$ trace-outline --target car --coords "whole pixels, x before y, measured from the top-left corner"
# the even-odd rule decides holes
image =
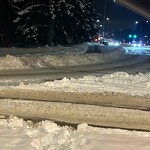
[[[99,41],[100,44],[105,45],[109,45],[109,41],[107,39],[103,38]]]

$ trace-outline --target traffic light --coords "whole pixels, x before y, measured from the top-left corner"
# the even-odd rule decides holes
[[[137,37],[136,33],[135,35],[133,35],[129,34],[128,37],[129,38],[131,38],[136,39]]]
[[[137,35],[133,35],[133,38],[136,39],[137,37]]]
[[[130,35],[128,35],[129,38],[133,38],[132,37],[131,33]]]

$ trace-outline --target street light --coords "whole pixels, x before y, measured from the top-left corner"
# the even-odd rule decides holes
[[[108,21],[111,19],[107,18],[105,19]]]
[[[108,0],[105,1],[104,9],[104,13],[103,16],[104,14],[103,19],[103,38],[105,35],[105,26],[106,14],[107,3],[110,1]]]
[[[134,30],[140,35],[138,36],[143,36],[143,30],[142,29],[144,26],[149,24],[149,21],[147,20],[137,20],[133,23],[135,23],[135,27],[134,25],[135,29]]]
[[[98,19],[95,21],[98,23],[101,21]]]

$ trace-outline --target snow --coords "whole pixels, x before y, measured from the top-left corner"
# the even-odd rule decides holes
[[[99,148],[107,150],[120,150],[131,149],[142,150],[146,150],[150,148],[148,143],[150,139],[150,132],[144,132],[130,131],[115,129],[108,129],[92,127],[84,123],[77,126],[77,129],[67,126],[60,126],[53,122],[47,120],[42,122],[34,123],[31,121],[25,121],[16,117],[11,116],[10,118],[6,119],[0,119],[0,139],[1,149],[6,150],[11,150],[12,148],[16,150],[21,150],[19,149],[26,150],[68,150],[98,150]]]
[[[101,149],[106,150],[124,150],[128,149],[145,150],[150,149],[150,145],[148,144],[150,140],[150,132],[127,131],[127,130],[103,128],[97,127],[93,127],[89,126],[83,122],[83,123],[77,126],[77,129],[67,126],[60,126],[52,121],[44,120],[40,122],[25,121],[21,119],[11,115],[8,119],[3,116],[0,116],[0,141],[1,149],[6,150],[53,150],[97,150]],[[18,48],[4,49],[0,49],[0,53],[5,54],[6,51],[11,52],[11,54],[1,57],[0,58],[0,70],[11,69],[40,68],[47,68],[53,66],[77,66],[75,65],[100,63],[98,64],[106,63],[110,63],[113,61],[119,60],[124,57],[125,57],[125,53],[135,54],[135,47],[132,51],[127,49],[125,52],[122,48],[120,48],[113,50],[109,46],[109,50],[100,54],[86,53],[89,46],[88,44],[79,45],[72,47],[48,47],[48,46],[36,48],[26,49],[29,54],[24,54],[24,49]],[[100,77],[98,76],[85,76],[81,78],[77,79],[73,78],[64,78],[61,80],[57,80],[49,82],[45,82],[38,84],[31,84],[25,85],[21,83],[17,86],[8,86],[9,88],[22,89],[27,89],[51,91],[74,92],[92,92],[99,93],[108,92],[123,93],[131,95],[138,95],[142,96],[146,95],[150,95],[150,73],[142,74],[144,73],[138,73],[134,75],[123,72],[116,72],[112,74],[106,74]],[[149,49],[146,50],[146,55],[149,54]],[[17,55],[18,51],[21,54]],[[36,50],[37,54],[34,54]],[[5,88],[1,86],[0,88]]]
[[[0,58],[0,69],[17,69],[28,68],[22,63],[24,62],[21,62],[19,58],[11,55],[8,55],[5,57]]]
[[[104,63],[111,62],[111,61],[119,59],[125,56],[125,52],[122,48],[115,49],[111,51],[107,53],[103,53],[99,54],[98,53],[86,54],[88,48],[88,44],[83,44],[83,45],[71,47],[64,47],[60,46],[56,47],[46,47],[34,49],[27,49],[28,52],[34,54],[28,54],[21,56],[23,52],[27,50],[25,49],[21,49],[15,48],[11,49],[12,53],[12,55],[8,55],[1,57],[0,58],[0,69],[17,69],[36,68],[46,68],[50,67],[67,66],[73,66],[89,64],[100,63]],[[5,54],[5,49],[0,49],[0,54],[4,52]],[[16,53],[20,52],[20,56],[15,56],[15,52]],[[36,55],[34,53],[37,51]],[[9,51],[9,49],[6,50]]]
[[[127,54],[136,55],[145,55],[150,56],[150,47],[148,46],[146,47],[129,47],[131,48],[127,47],[124,47],[125,50]]]
[[[150,73],[142,74],[144,73],[139,73],[135,75],[131,75],[125,72],[116,72],[112,74],[107,74],[101,77],[91,76],[85,76],[82,78],[77,79],[73,78],[70,79],[64,78],[61,80],[57,80],[49,82],[46,82],[38,84],[33,84],[25,85],[21,83],[19,86],[11,87],[13,88],[22,89],[26,89],[50,91],[70,92],[80,92],[95,93],[112,92],[119,93],[123,93],[131,95],[140,95],[138,96],[150,95]]]

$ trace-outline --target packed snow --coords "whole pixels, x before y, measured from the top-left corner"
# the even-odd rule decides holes
[[[91,127],[84,123],[77,126],[77,129],[67,126],[60,126],[53,122],[45,120],[45,121],[34,123],[31,121],[25,121],[16,117],[11,116],[11,117],[7,119],[1,115],[0,124],[0,149],[5,150],[53,150],[97,150],[101,149],[106,150],[124,150],[128,149],[145,150],[150,149],[149,143],[150,139],[150,132],[129,131],[116,129],[107,129]],[[127,49],[107,47],[107,51],[98,47],[98,53],[91,53],[88,49],[89,45],[85,44],[80,46],[68,47],[48,47],[24,49],[18,48],[0,49],[0,69],[17,69],[40,68],[45,68],[61,66],[72,66],[99,63],[99,64],[106,63],[110,63],[113,61],[119,60],[125,57],[126,53],[136,55],[135,48],[132,50]],[[71,78],[63,78],[62,80],[58,80],[36,84],[31,84],[25,85],[21,83],[17,86],[8,86],[10,88],[21,89],[54,91],[69,92],[93,92],[97,93],[108,92],[112,92],[123,93],[131,95],[138,95],[142,96],[146,95],[150,95],[150,73],[142,74],[144,73],[137,73],[136,75],[132,75],[125,72],[116,72],[112,74],[106,74],[101,77],[97,76],[85,76],[79,79]],[[146,50],[146,55],[149,55],[149,49]],[[8,88],[4,86],[0,88]]]

